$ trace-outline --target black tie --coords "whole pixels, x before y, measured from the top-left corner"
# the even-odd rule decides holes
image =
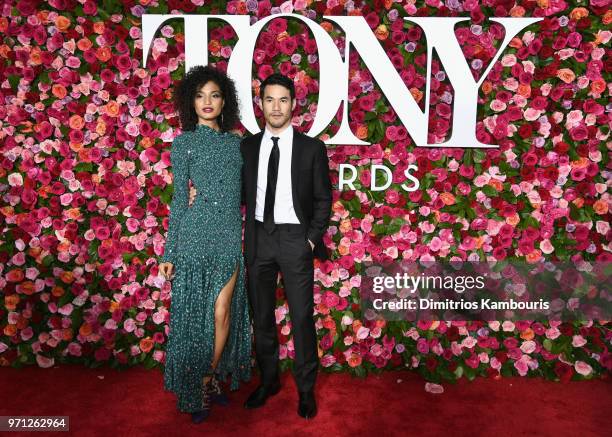
[[[267,183],[265,199],[264,214],[264,229],[270,234],[275,230],[274,213],[274,205],[277,181],[279,161],[279,150],[278,143],[279,137],[271,137],[273,145],[268,161],[267,176]]]

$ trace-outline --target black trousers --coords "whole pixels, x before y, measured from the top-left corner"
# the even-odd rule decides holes
[[[298,391],[311,391],[314,387],[318,365],[317,341],[313,317],[313,292],[314,278],[312,249],[307,239],[305,227],[298,224],[278,224],[273,234],[268,234],[263,227],[263,223],[256,221],[257,244],[255,260],[248,265],[249,281],[249,296],[253,311],[253,320],[256,356],[261,373],[262,385],[269,385],[279,378],[278,361],[279,350],[275,316],[277,279],[279,270],[282,274],[285,292],[289,307],[295,354],[294,375]]]

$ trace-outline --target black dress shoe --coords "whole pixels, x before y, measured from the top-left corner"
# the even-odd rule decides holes
[[[316,416],[317,412],[316,401],[312,390],[307,392],[299,392],[298,415],[306,419],[310,419]]]
[[[258,386],[256,390],[248,397],[243,406],[248,409],[258,408],[264,405],[268,397],[272,396],[276,394],[280,391],[280,381],[276,381],[276,382],[269,386],[263,385]]]

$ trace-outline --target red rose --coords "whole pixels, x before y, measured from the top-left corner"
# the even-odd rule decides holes
[[[496,247],[493,251],[493,256],[495,259],[500,261],[505,259],[507,254],[506,253],[505,249],[501,247]]]
[[[397,354],[393,354],[390,360],[393,367],[397,367],[402,365],[403,361],[401,355]]]
[[[573,367],[559,361],[556,361],[554,369],[555,373],[559,378],[561,382],[569,382],[571,379],[574,373]]]
[[[563,336],[571,336],[574,334],[574,330],[572,325],[568,323],[563,323],[559,326],[559,330]]]
[[[552,181],[556,181],[558,177],[559,173],[557,168],[553,167],[547,167],[544,171],[544,177]]]
[[[520,137],[524,139],[531,137],[532,133],[532,128],[530,124],[524,124],[519,128],[518,132]]]
[[[583,125],[578,125],[570,130],[570,137],[575,141],[581,141],[585,140],[588,136],[588,132],[587,128]]]
[[[495,378],[499,376],[499,371],[490,367],[486,369],[487,377],[491,378]]]
[[[290,55],[294,53],[297,48],[297,43],[294,37],[288,37],[281,40],[280,45],[281,52],[285,54]]]
[[[453,325],[447,330],[446,335],[449,341],[456,341],[459,337],[458,329],[457,327]]]
[[[431,356],[427,358],[426,363],[426,368],[430,371],[434,371],[436,368],[438,364],[437,360],[433,357],[431,357]]]
[[[558,142],[555,147],[555,151],[559,154],[564,154],[568,152],[570,145],[564,142]]]
[[[527,166],[523,167],[522,167],[520,172],[522,179],[529,181],[534,179],[535,177],[535,171],[534,167]]]

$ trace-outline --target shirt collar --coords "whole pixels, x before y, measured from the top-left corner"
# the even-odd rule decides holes
[[[285,129],[285,130],[278,134],[272,134],[267,128],[265,129],[264,138],[266,140],[270,140],[272,136],[276,136],[280,138],[282,140],[289,140],[291,143],[293,136],[293,128],[291,124]]]

